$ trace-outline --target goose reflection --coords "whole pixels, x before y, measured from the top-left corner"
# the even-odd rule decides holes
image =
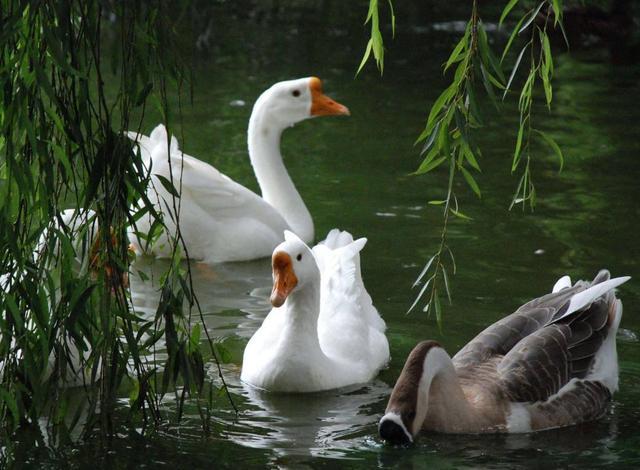
[[[225,437],[238,444],[254,448],[272,449],[277,457],[290,456],[309,456],[342,457],[349,452],[368,445],[365,442],[375,429],[377,416],[390,392],[389,386],[380,380],[369,383],[331,391],[306,394],[283,394],[271,393],[240,383],[237,374],[231,386],[234,392],[240,394],[245,401],[239,419],[234,423],[227,423],[227,430]]]

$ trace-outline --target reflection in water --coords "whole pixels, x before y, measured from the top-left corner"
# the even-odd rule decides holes
[[[238,390],[246,401],[239,422],[225,433],[226,437],[239,444],[251,447],[274,449],[277,456],[307,456],[344,457],[352,450],[361,446],[364,436],[377,426],[377,414],[371,412],[377,405],[384,404],[391,390],[388,385],[378,380],[363,386],[350,387],[342,390],[301,395],[269,393],[244,384],[240,385],[242,389]]]

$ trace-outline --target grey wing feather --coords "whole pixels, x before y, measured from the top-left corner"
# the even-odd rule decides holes
[[[485,329],[456,354],[453,359],[456,368],[471,370],[490,360],[497,360],[497,371],[502,390],[513,401],[533,401],[544,400],[555,393],[573,378],[584,378],[592,366],[594,357],[607,335],[609,312],[614,298],[613,293],[604,295],[575,313],[563,317],[573,296],[594,285],[609,279],[609,272],[602,270],[592,282],[580,281],[570,287],[535,299],[521,306],[517,311]]]
[[[524,338],[551,322],[568,303],[572,296],[590,285],[586,283],[577,283],[575,286],[537,298],[523,305],[515,312],[490,326],[479,334],[454,356],[453,360],[456,367],[466,367],[482,362],[495,355],[503,355],[509,352],[514,345]]]
[[[498,366],[498,371],[503,391],[511,401],[522,402],[543,401],[556,393],[573,378],[583,379],[587,374],[599,349],[607,335],[610,303],[602,297],[582,311],[568,319],[554,323],[550,323],[518,342],[504,357]]]

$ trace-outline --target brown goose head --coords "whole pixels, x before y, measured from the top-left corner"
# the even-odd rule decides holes
[[[427,404],[428,392],[431,380],[435,374],[433,361],[426,359],[430,352],[437,350],[444,352],[440,344],[435,341],[423,341],[414,348],[408,357],[392,392],[384,415],[379,422],[379,434],[382,439],[392,444],[411,444],[422,427],[427,411]]]

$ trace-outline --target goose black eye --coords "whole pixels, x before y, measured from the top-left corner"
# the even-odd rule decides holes
[[[301,261],[302,257],[302,254],[298,254],[296,258],[298,261]]]
[[[408,414],[407,416],[409,420],[413,421],[415,419],[416,413],[417,412],[413,411],[409,413]]]
[[[292,95],[295,97],[299,97],[300,95],[300,91],[296,89],[292,91]]]

